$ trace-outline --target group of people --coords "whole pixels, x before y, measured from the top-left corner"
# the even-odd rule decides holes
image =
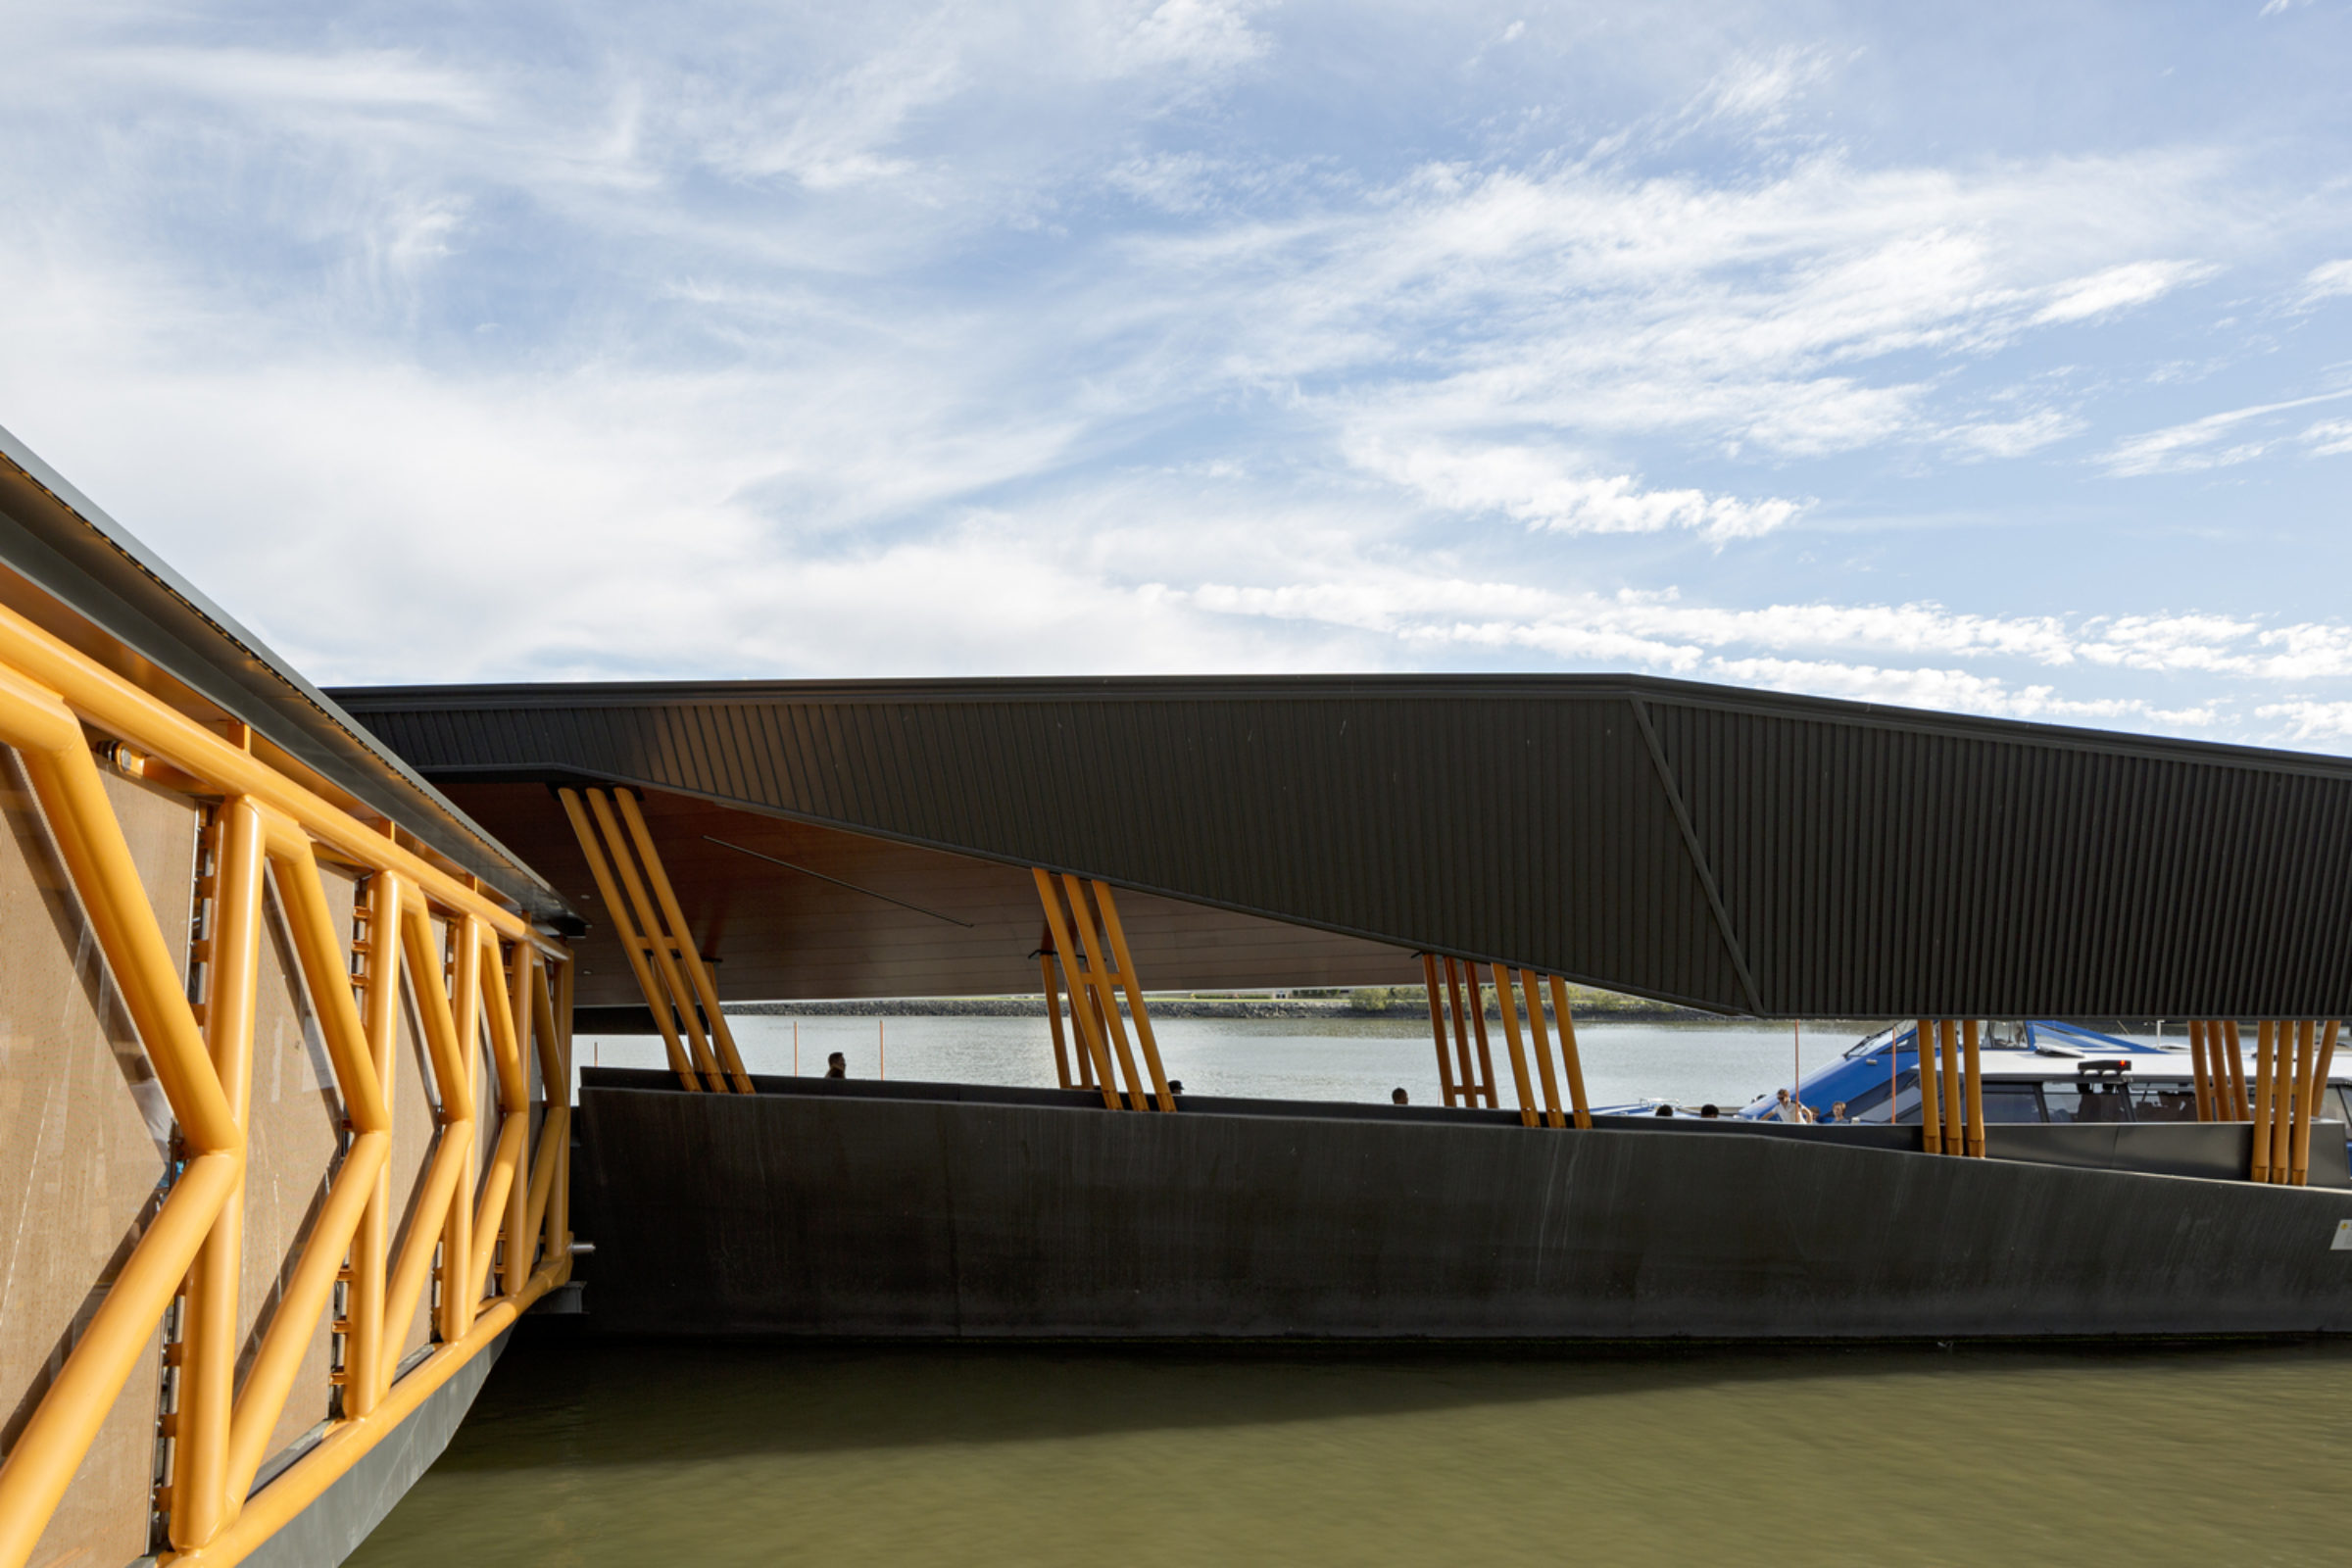
[[[1827,1115],[1819,1113],[1796,1098],[1785,1087],[1778,1090],[1775,1105],[1765,1113],[1763,1119],[1799,1124],[1853,1125],[1845,1101],[1835,1102]]]

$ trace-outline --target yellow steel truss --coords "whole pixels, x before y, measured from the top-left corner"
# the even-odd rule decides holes
[[[668,1064],[684,1089],[754,1093],[707,966],[701,955],[634,793],[626,789],[575,791],[567,787],[558,791],[634,977],[663,1039]]]
[[[1141,1111],[1150,1102],[1162,1111],[1175,1111],[1176,1103],[1163,1069],[1148,1008],[1110,886],[1034,867],[1033,878],[1046,915],[1048,944],[1041,958],[1057,1059],[1062,1054],[1059,1004],[1052,970],[1057,960],[1064,977],[1075,1030],[1107,1108],[1120,1108],[1122,1081],[1128,1106]],[[1140,1072],[1119,1005],[1123,994],[1144,1063]],[[1071,1087],[1067,1069],[1061,1071],[1063,1087]]]
[[[307,1505],[543,1292],[567,1279],[568,953],[466,878],[402,844],[390,825],[355,813],[255,756],[247,733],[218,734],[7,610],[0,608],[0,742],[18,751],[60,858],[177,1125],[184,1158],[166,1197],[0,1465],[0,1568],[22,1568],[173,1297],[183,1295],[169,1480],[158,1500],[170,1519],[166,1562],[231,1564]],[[263,898],[274,887],[352,1138],[240,1385],[236,1372],[240,1230]],[[205,997],[192,1003],[104,789],[92,740],[147,780],[214,801],[201,892],[212,911],[200,950]],[[387,1174],[402,959],[425,1028],[438,1097],[438,1144],[408,1234],[393,1252]],[[346,1284],[340,1413],[318,1445],[257,1493],[252,1486],[311,1338],[341,1281]],[[434,1268],[440,1271],[439,1348],[396,1383],[393,1324],[410,1321]],[[475,1182],[476,1063],[486,1011],[500,1140],[486,1179]],[[365,938],[340,930],[321,890],[321,857],[366,876]],[[550,1102],[535,1160],[530,1155],[527,1051],[535,1051]],[[482,1298],[503,1243],[499,1296]],[[446,973],[437,916],[455,941]]]

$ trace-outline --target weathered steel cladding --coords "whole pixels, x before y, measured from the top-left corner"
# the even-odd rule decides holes
[[[1626,991],[1766,1015],[2332,1016],[2352,1008],[2352,967],[2343,937],[2352,843],[2352,765],[2335,760],[1929,714],[1624,677],[1316,677],[390,689],[337,693],[344,705],[433,779],[542,776],[624,780],[967,854],[1071,870],[1118,884],[1397,944],[1532,966]]]

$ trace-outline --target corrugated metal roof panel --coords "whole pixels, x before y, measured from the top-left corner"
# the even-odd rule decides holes
[[[1044,864],[1172,897],[1397,944],[1529,966],[1638,994],[1774,1015],[2327,1015],[2352,1009],[2352,958],[2342,938],[2352,839],[2352,765],[2338,760],[1931,714],[1619,676],[780,683],[379,689],[336,695],[430,778],[580,777],[623,781],[1007,862]]]

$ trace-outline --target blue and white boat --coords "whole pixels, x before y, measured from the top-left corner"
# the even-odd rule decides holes
[[[2187,1044],[2127,1039],[2052,1019],[1992,1023],[1979,1044],[1984,1119],[1989,1123],[2195,1121],[2198,1113]],[[1906,1022],[1866,1036],[1826,1066],[1802,1079],[1793,1096],[1819,1121],[1841,1120],[1867,1124],[1919,1122],[1917,1025]],[[2352,1120],[2352,1075],[2335,1071],[2316,1109],[2319,1120]],[[1741,1119],[1761,1119],[1776,1112],[1778,1092],[1763,1094],[1733,1114]],[[2254,1042],[2250,1032],[2240,1043],[2245,1082],[2255,1083]]]
[[[1991,1023],[1979,1042],[1984,1117],[1987,1124],[2184,1121],[2198,1118],[2187,1044],[2128,1039],[2053,1019]],[[1793,1097],[1819,1122],[1917,1124],[1921,1120],[1916,1023],[1904,1022],[1870,1034],[1795,1086]],[[2348,1070],[2334,1070],[2316,1109],[2316,1119],[2352,1122],[2352,1055],[2338,1055]],[[1700,1109],[1653,1099],[1604,1109],[1621,1114],[1693,1115]],[[1757,1120],[1775,1116],[1781,1102],[1776,1089],[1724,1115],[1736,1119]],[[2250,1029],[2240,1043],[2244,1078],[2250,1089],[2256,1080],[2255,1042]]]

